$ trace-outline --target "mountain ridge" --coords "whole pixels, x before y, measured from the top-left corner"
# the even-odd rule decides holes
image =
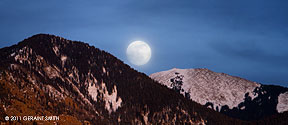
[[[244,120],[258,120],[264,117],[283,112],[288,110],[288,101],[285,101],[286,96],[285,92],[288,93],[288,88],[277,86],[267,85],[263,85],[259,83],[253,82],[239,77],[231,76],[227,74],[223,73],[217,73],[205,68],[187,69],[181,69],[173,68],[173,69],[151,74],[150,77],[171,89],[175,89],[180,93],[185,96],[187,95],[191,99],[201,104],[211,108],[216,111],[220,112],[232,117],[237,118]],[[263,112],[256,115],[253,115],[257,112]],[[280,99],[278,104],[278,98]]]
[[[39,34],[28,38],[15,45],[0,49],[0,71],[1,96],[0,98],[1,116],[0,121],[5,123],[4,116],[20,115],[59,115],[61,120],[57,123],[61,123],[64,118],[66,122],[71,121],[76,123],[109,124],[118,124],[130,123],[134,124],[171,123],[179,124],[181,123],[194,124],[199,123],[203,124],[241,122],[240,120],[230,118],[208,109],[199,104],[187,99],[162,85],[158,84],[146,75],[135,70],[112,55],[104,51],[84,43],[76,41],[70,41],[58,36],[43,34]],[[28,123],[24,121],[16,121],[12,123]],[[47,123],[41,121],[38,123]]]
[[[143,73],[137,71],[111,54],[82,42],[69,40],[53,35],[43,34],[39,34],[28,38],[15,45],[0,49],[0,118],[1,124],[9,122],[4,119],[5,116],[19,116],[28,115],[32,116],[39,115],[51,115],[60,117],[60,121],[10,121],[11,124],[47,124],[51,123],[68,124],[167,124],[257,124],[263,121],[255,121],[249,122],[229,117],[222,114],[206,108],[198,103],[188,99],[163,85],[160,84]],[[276,116],[281,122],[268,118],[267,123],[285,123],[285,115]]]

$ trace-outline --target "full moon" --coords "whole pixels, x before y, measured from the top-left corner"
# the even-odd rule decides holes
[[[128,59],[132,64],[140,66],[140,65],[144,65],[145,64],[150,60],[151,56],[151,50],[148,44],[144,42],[140,41],[135,41],[130,44],[129,45],[126,51],[126,56],[127,54]]]

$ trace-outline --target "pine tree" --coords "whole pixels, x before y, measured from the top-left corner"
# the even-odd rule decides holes
[[[170,82],[172,82],[170,86],[172,87],[172,89],[179,93],[180,93],[181,90],[183,92],[185,90],[182,89],[183,81],[182,81],[184,76],[183,75],[179,75],[179,73],[178,72],[174,73],[176,74],[176,77],[171,79],[170,78]]]

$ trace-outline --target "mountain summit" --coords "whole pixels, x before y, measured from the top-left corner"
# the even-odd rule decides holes
[[[265,85],[247,80],[239,77],[232,76],[222,73],[217,73],[207,69],[179,69],[175,68],[170,70],[156,73],[150,75],[151,78],[168,87],[177,91],[190,99],[215,110],[216,111],[226,114],[229,116],[237,118],[244,120],[257,120],[271,115],[288,111],[288,88],[277,86],[269,85]]]
[[[144,74],[136,71],[112,55],[85,43],[67,40],[57,36],[45,34],[38,34],[22,41],[16,45],[0,49],[0,90],[1,94],[0,101],[0,121],[5,122],[4,116],[60,116],[60,121],[51,121],[66,124],[70,123],[115,124],[156,124],[160,123],[191,124],[230,123],[240,120],[238,120],[227,117],[211,110],[207,109],[199,104],[185,98],[179,94],[154,81]],[[30,121],[24,121],[18,120],[13,122],[25,123]],[[50,121],[33,121],[31,122],[45,123]]]

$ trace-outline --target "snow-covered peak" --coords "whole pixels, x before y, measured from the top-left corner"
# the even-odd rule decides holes
[[[237,77],[232,76],[222,73],[217,73],[207,69],[181,69],[173,68],[173,69],[156,73],[150,75],[151,78],[157,81],[162,84],[166,85],[167,87],[172,88],[171,84],[173,80],[179,76],[183,77],[182,80],[182,84],[180,93],[184,95],[188,93],[191,99],[203,105],[210,103],[214,104],[211,107],[216,110],[216,107],[220,112],[220,108],[225,105],[226,105],[231,109],[238,106],[242,102],[244,101],[245,95],[247,92],[252,99],[258,95],[253,92],[255,88],[260,86],[260,84],[255,82],[250,81]]]

